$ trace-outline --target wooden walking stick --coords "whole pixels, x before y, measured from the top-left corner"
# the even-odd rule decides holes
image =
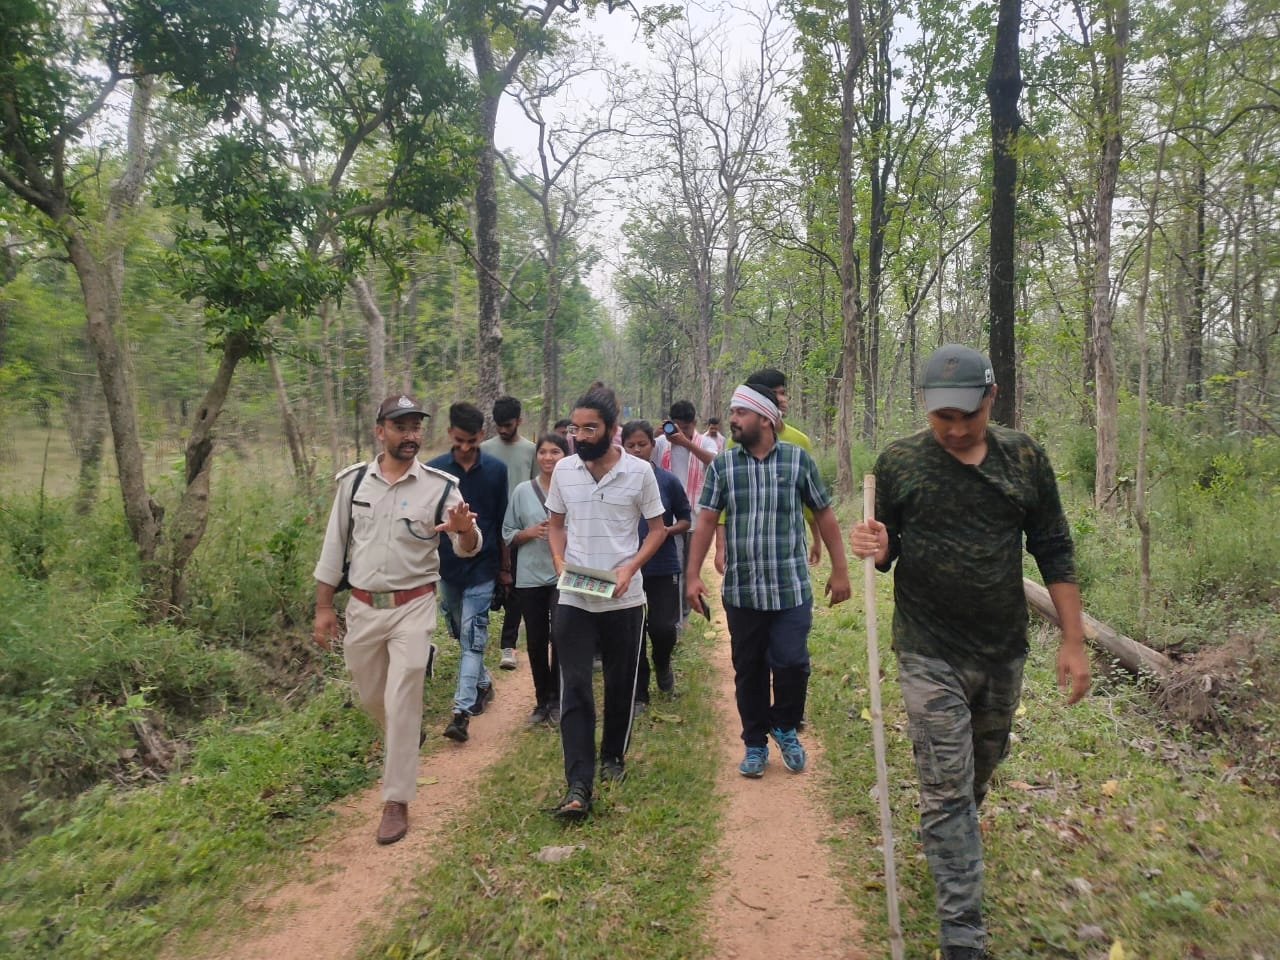
[[[874,555],[864,558],[864,602],[865,610],[872,728],[882,840],[890,943],[892,960],[904,960],[904,944],[900,922],[892,824],[890,804],[883,718],[880,691],[880,667],[876,605],[876,572]],[[863,482],[864,519],[873,520],[875,513],[875,476],[867,473]]]

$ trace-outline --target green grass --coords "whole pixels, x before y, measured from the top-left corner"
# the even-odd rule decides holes
[[[591,819],[580,825],[564,826],[546,812],[564,792],[563,769],[558,735],[549,729],[524,730],[475,795],[464,799],[469,811],[435,855],[436,865],[413,880],[414,896],[396,928],[364,949],[366,958],[458,957],[589,958],[676,958],[707,955],[702,916],[714,872],[707,855],[716,839],[719,813],[714,792],[716,742],[726,734],[715,722],[704,628],[697,624],[684,634],[676,651],[682,695],[672,701],[658,694],[649,715],[635,724],[625,782],[598,791]],[[546,864],[536,858],[542,847],[581,845],[564,863]]]
[[[358,711],[345,707],[345,685],[335,682],[297,712],[246,729],[212,723],[196,742],[193,757],[165,783],[123,792],[106,783],[81,797],[71,818],[59,828],[32,841],[0,868],[0,956],[76,958],[152,955],[164,937],[173,929],[197,930],[217,917],[231,893],[278,873],[288,861],[281,852],[294,848],[330,816],[327,804],[369,783],[379,772],[370,751],[373,732]]]
[[[1121,939],[1130,957],[1173,958],[1197,956],[1250,960],[1280,943],[1280,831],[1276,800],[1226,776],[1235,761],[1223,753],[1202,751],[1159,728],[1144,692],[1126,682],[1096,681],[1093,695],[1075,708],[1065,708],[1052,673],[1057,636],[1037,636],[1027,666],[1022,712],[1015,724],[1016,743],[999,771],[984,810],[987,918],[998,958],[1085,957],[1099,953],[1099,944],[1078,939],[1082,926],[1100,926],[1110,940]],[[841,827],[833,846],[843,866],[847,892],[865,918],[869,953],[888,948],[878,810],[870,794],[875,784],[870,724],[860,717],[868,702],[865,625],[859,588],[852,604],[817,617],[810,643],[815,664],[809,713],[826,749],[828,797]],[[879,577],[879,639],[886,682],[882,684],[903,924],[909,957],[931,957],[936,940],[932,884],[917,836],[915,774],[890,644],[890,578]]]

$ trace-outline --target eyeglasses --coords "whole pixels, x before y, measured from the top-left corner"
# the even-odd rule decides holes
[[[603,427],[595,425],[586,425],[582,426],[571,424],[567,427],[566,433],[569,437],[578,437],[591,438],[602,432]]]
[[[385,422],[389,428],[398,433],[408,435],[414,435],[423,433],[423,424],[420,420],[416,422],[403,422],[393,419]]]

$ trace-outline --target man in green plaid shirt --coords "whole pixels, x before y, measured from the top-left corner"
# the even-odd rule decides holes
[[[692,609],[701,609],[706,592],[700,573],[721,513],[725,512],[726,564],[722,595],[731,639],[737,703],[746,751],[738,772],[747,777],[762,777],[768,760],[768,737],[773,736],[788,770],[801,772],[807,760],[796,731],[803,714],[810,668],[807,639],[812,619],[813,597],[809,574],[804,507],[809,507],[832,560],[832,573],[825,589],[832,605],[847,600],[851,591],[843,544],[829,495],[809,454],[798,446],[776,441],[781,416],[775,397],[767,387],[746,384],[735,390],[730,407],[730,432],[737,446],[719,455],[708,468],[698,504],[701,513],[690,550],[687,571],[687,593]]]

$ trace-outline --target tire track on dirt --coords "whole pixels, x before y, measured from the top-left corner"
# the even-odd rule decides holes
[[[467,744],[444,742],[436,752],[420,761],[418,797],[409,809],[409,831],[404,839],[390,846],[377,846],[374,837],[382,807],[380,784],[338,805],[340,821],[327,832],[321,846],[294,873],[300,877],[278,888],[251,894],[240,906],[253,919],[249,930],[232,933],[236,943],[205,944],[188,954],[214,960],[343,960],[353,955],[368,933],[392,924],[412,887],[409,880],[431,866],[438,851],[446,848],[449,826],[472,807],[464,799],[475,790],[488,769],[505,754],[526,716],[531,695],[526,659],[515,674],[502,679],[494,670],[497,696],[482,716],[473,719]],[[428,735],[439,739],[441,729],[429,729]]]
[[[718,635],[711,656],[717,679],[717,707],[725,733],[718,754],[717,788],[724,802],[723,832],[717,855],[717,883],[710,900],[711,956],[718,960],[766,960],[802,956],[808,960],[865,960],[866,952],[860,947],[862,923],[842,894],[825,840],[836,833],[817,785],[824,756],[814,735],[802,736],[809,757],[806,771],[796,775],[786,769],[771,740],[770,761],[762,780],[743,778],[737,770],[743,751],[735,699],[732,660],[727,625],[722,610],[713,618]],[[714,594],[719,588],[719,578],[706,570],[703,577]]]

